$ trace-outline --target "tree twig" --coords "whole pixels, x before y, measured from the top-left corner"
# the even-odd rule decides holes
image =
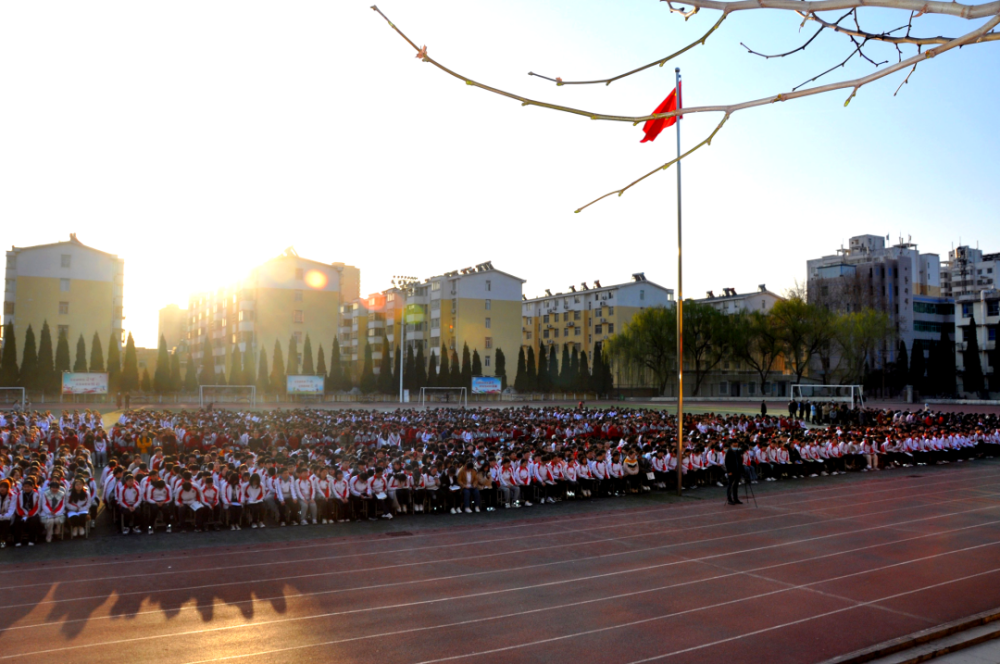
[[[709,9],[722,11],[726,13],[759,9],[775,9],[809,13],[840,10],[861,7],[879,7],[917,11],[922,14],[943,14],[968,19],[988,18],[1000,13],[1000,0],[976,5],[963,4],[956,2],[943,2],[939,0],[686,0],[685,4],[691,5],[696,9]],[[670,0],[660,0],[666,2]]]
[[[532,72],[527,73],[529,76],[533,76],[557,83],[557,85],[587,85],[604,83],[605,85],[609,85],[613,82],[640,72],[658,65],[662,67],[669,61],[684,53],[698,45],[704,45],[709,36],[715,32],[726,18],[724,13],[718,20],[702,37],[698,39],[672,54],[658,60],[610,78],[584,81],[562,81],[557,79]]]
[[[783,58],[805,49],[826,29],[825,26],[820,26],[816,33],[803,44],[799,47],[785,53],[768,55],[753,50],[744,43],[740,41],[740,45],[744,47],[750,54],[759,56],[765,59],[779,58]]]

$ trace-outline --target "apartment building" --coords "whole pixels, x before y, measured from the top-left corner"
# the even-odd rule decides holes
[[[964,295],[975,295],[982,291],[996,289],[1000,275],[1000,253],[985,254],[977,248],[960,246],[949,251],[948,260],[941,263],[941,293],[943,297],[958,298]]]
[[[187,338],[194,361],[200,365],[205,341],[209,340],[217,373],[227,370],[227,358],[235,345],[242,353],[266,351],[269,368],[272,364],[275,341],[279,343],[287,366],[289,341],[295,337],[300,356],[297,360],[301,366],[301,355],[305,338],[309,335],[315,354],[322,343],[327,352],[340,325],[341,304],[359,299],[360,273],[359,268],[341,263],[328,264],[301,257],[293,248],[288,248],[280,255],[253,269],[245,279],[229,286],[191,296],[187,312]]]
[[[965,293],[957,297],[955,311],[956,337],[956,366],[958,373],[958,388],[960,393],[967,392],[961,375],[966,369],[965,357],[971,340],[971,335],[975,334],[979,352],[979,360],[988,391],[1000,394],[1000,355],[997,344],[998,330],[1000,326],[1000,289],[984,289],[974,293]],[[971,327],[974,320],[975,328]]]
[[[93,334],[98,333],[106,353],[109,340],[122,346],[124,269],[124,260],[117,256],[83,244],[73,233],[67,241],[29,247],[13,247],[6,254],[3,324],[12,323],[19,353],[23,352],[25,331],[31,325],[37,337],[44,323],[48,321],[52,334],[52,343],[56,345],[59,334],[65,334],[72,348],[81,333],[89,350]]]
[[[175,304],[171,304],[160,309],[158,313],[158,328],[157,343],[162,336],[165,340],[168,351],[173,352],[180,349],[182,353],[187,351],[187,339],[188,311]]]
[[[579,287],[570,286],[567,292],[554,293],[546,288],[544,296],[524,300],[521,304],[521,344],[526,350],[532,347],[537,358],[540,345],[559,348],[570,343],[579,351],[587,353],[588,365],[592,366],[595,347],[619,331],[640,311],[648,307],[673,306],[674,291],[647,280],[644,273],[635,273],[631,282],[602,286],[598,280],[591,285],[583,281]]]
[[[707,291],[707,297],[693,301],[712,306],[719,311],[727,315],[731,315],[737,313],[758,311],[762,313],[768,313],[778,301],[782,301],[782,297],[768,290],[765,284],[760,284],[755,292],[739,293],[733,288],[724,288],[721,295],[715,295],[713,291]]]

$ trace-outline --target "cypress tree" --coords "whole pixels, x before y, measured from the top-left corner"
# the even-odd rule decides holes
[[[549,389],[555,389],[558,385],[560,381],[557,352],[557,346],[553,345],[549,351],[549,363],[548,372],[550,383],[552,387]]]
[[[614,382],[611,363],[609,362],[608,358],[604,357],[603,347],[601,351],[602,357],[601,392],[609,395],[612,393],[614,386]]]
[[[416,389],[427,385],[427,368],[426,361],[423,349],[423,345],[422,343],[418,345],[415,362],[415,383]]]
[[[1000,392],[1000,342],[995,341],[993,349],[987,351],[988,364],[993,370],[989,380],[989,387],[991,391]]]
[[[449,353],[444,343],[442,343],[440,351],[440,365],[438,371],[438,376],[437,385],[443,387],[451,387],[451,364],[449,360]]]
[[[190,350],[187,355],[186,368],[183,386],[184,391],[190,393],[196,392],[199,386],[196,366]]]
[[[30,323],[25,334],[25,347],[23,352],[20,371],[18,379],[18,386],[28,389],[37,389],[39,385],[38,364],[38,356],[34,332]]]
[[[580,353],[575,344],[574,344],[571,352],[569,374],[566,384],[567,388],[576,391],[579,383],[578,377],[579,367],[579,357]]]
[[[538,380],[536,366],[536,360],[533,346],[529,346],[527,351],[526,360],[526,365],[525,378],[523,390],[530,392],[537,390]]]
[[[975,396],[984,390],[984,376],[981,363],[978,342],[977,328],[974,316],[971,316],[969,325],[964,327],[963,334],[967,345],[963,353],[963,362],[964,366],[963,377],[963,387],[965,392]]]
[[[317,355],[317,366],[316,364],[315,374],[321,376],[325,379],[327,375],[327,370],[324,350],[322,345],[320,344]]]
[[[162,334],[159,340],[156,365],[153,377],[153,388],[156,393],[161,395],[170,391],[170,356],[168,352],[165,338]]]
[[[588,354],[585,350],[580,353],[579,365],[577,375],[577,389],[584,392],[590,391],[592,382],[588,362]]]
[[[313,355],[310,337],[307,333],[304,344],[303,351],[302,375],[314,375],[316,374],[313,361]]]
[[[426,386],[431,387],[439,386],[439,381],[437,361],[437,355],[431,351],[429,355]]]
[[[293,335],[289,340],[288,351],[288,357],[286,363],[286,375],[298,375],[299,371],[299,358],[297,338]]]
[[[38,389],[42,389],[47,393],[58,393],[61,389],[61,372],[57,363],[58,355],[54,358],[53,347],[50,329],[46,320],[43,324],[38,347],[38,362],[36,372]],[[69,352],[67,343],[65,359],[65,370],[69,370]]]
[[[560,362],[558,378],[558,385],[562,390],[566,390],[570,386],[571,372],[571,359],[568,342],[567,344],[563,344]]]
[[[906,384],[909,377],[909,363],[907,349],[904,341],[900,338],[897,348],[897,354],[894,371],[897,377],[897,389],[901,389]]]
[[[462,375],[459,361],[457,351],[452,350],[451,353],[450,366],[451,374],[447,386],[452,387],[462,387]]]
[[[473,349],[472,360],[471,376],[478,376],[482,376],[482,366],[481,359],[478,353],[478,349]],[[470,389],[471,387],[471,377],[470,378]]]
[[[937,367],[938,381],[941,393],[949,397],[955,395],[957,388],[957,372],[954,345],[946,328],[943,326],[938,344],[938,359],[936,363]]]
[[[527,376],[526,361],[524,347],[522,346],[519,350],[514,385],[515,390],[519,392],[527,391],[526,385],[527,383]]]
[[[390,347],[387,338],[383,336],[382,343],[380,365],[380,371],[378,375],[377,386],[378,393],[388,395],[395,393],[392,372],[392,361],[390,351]]]
[[[603,392],[603,384],[605,372],[603,355],[600,343],[596,343],[594,347],[593,356],[593,368],[591,372],[590,388],[600,396]]]
[[[129,333],[126,344],[122,374],[122,389],[129,391],[139,388],[139,377],[137,356],[134,341],[131,333]]]
[[[262,348],[259,353],[259,361],[257,373],[257,386],[260,391],[262,396],[265,395],[271,391],[266,354],[266,350]]]
[[[271,391],[278,394],[284,394],[286,390],[287,386],[285,366],[280,344],[276,339],[272,359],[272,366],[269,380]]]
[[[506,366],[505,356],[501,348],[497,348],[495,359],[495,363],[494,376],[501,378],[502,389],[506,389],[507,385]]]
[[[68,372],[71,368],[70,353],[67,336],[67,333],[60,333],[56,348],[55,359],[55,370],[50,375],[48,385],[48,389],[54,393],[58,393],[61,389],[62,376],[64,372]],[[41,365],[41,354],[40,356],[40,367]]]
[[[18,377],[19,371],[17,359],[17,346],[15,332],[13,324],[8,322],[4,327],[2,354],[0,357],[0,386],[7,387],[15,387],[18,383]]]
[[[153,389],[149,373],[147,368],[144,368],[141,377],[139,384],[140,390],[145,393],[150,393]]]
[[[92,373],[104,373],[105,371],[103,352],[101,341],[99,335],[95,332],[92,339],[90,364],[88,370]]]
[[[171,392],[180,392],[183,387],[183,381],[181,373],[180,365],[179,350],[175,350],[170,356],[170,366],[168,380],[168,390]]]
[[[915,339],[912,346],[909,376],[910,384],[919,392],[926,392],[926,383],[925,379],[926,369],[926,362],[923,343],[920,339]]]
[[[395,353],[393,356],[393,370],[392,372],[393,388],[394,395],[398,389],[400,382],[400,373],[402,357],[399,344],[397,344],[395,348]]]
[[[230,358],[229,385],[245,385],[246,383],[243,374],[243,361],[238,344],[234,344]]]
[[[332,350],[331,354],[329,372],[327,382],[327,391],[334,392],[341,390],[343,381],[342,372],[342,366],[339,342],[336,337],[333,342]]]
[[[416,364],[412,345],[406,349],[405,366],[403,377],[404,388],[410,391],[411,397],[419,387],[416,381]]]
[[[548,356],[550,352],[544,344],[539,343],[538,363],[536,389],[541,392],[549,392],[552,386],[549,371],[549,365]]]
[[[373,369],[373,355],[370,343],[366,342],[365,345],[363,367],[359,387],[364,394],[371,394],[376,390],[377,384]]]
[[[256,355],[253,351],[250,343],[248,340],[245,344],[245,350],[241,353],[243,364],[243,379],[245,385],[257,385],[257,380],[256,365],[257,359]]]
[[[471,380],[472,374],[471,357],[468,345],[469,344],[465,343],[463,345],[461,371],[461,382],[458,386],[471,389]]]
[[[199,385],[214,385],[218,383],[215,370],[215,363],[211,344],[207,336],[206,336],[203,342],[202,349],[201,369],[199,377]]]
[[[109,343],[109,348],[107,362],[107,368],[109,388],[109,392],[117,392],[120,387],[121,373],[120,346],[119,345],[120,341],[116,342],[115,336],[113,334]]]
[[[75,360],[73,367],[73,371],[79,373],[87,373],[87,363],[85,343],[83,336],[80,334],[77,342]]]

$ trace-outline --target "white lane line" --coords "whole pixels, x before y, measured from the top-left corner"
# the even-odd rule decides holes
[[[148,641],[260,627],[266,625],[291,623],[339,616],[361,614],[396,609],[402,609],[467,599],[472,599],[555,586],[630,573],[638,570],[625,570],[543,583],[426,600],[418,600],[392,605],[388,605],[261,621],[253,623],[232,625],[115,640],[86,644],[80,644],[45,650],[0,656],[0,660],[10,659],[90,648]],[[663,587],[581,602],[583,604],[610,599],[631,596],[668,588],[699,583],[714,579],[703,579]],[[920,519],[926,521],[977,511],[1000,509],[1000,505]],[[928,559],[985,546],[1000,545],[998,541],[964,549],[936,554]],[[665,567],[684,563],[684,561],[672,561],[649,567],[651,569]],[[849,532],[853,534],[890,527],[896,524],[887,525]],[[867,572],[860,572],[815,583],[837,580]],[[827,539],[836,535],[825,535],[802,541]],[[914,560],[889,565],[885,569],[918,561]],[[778,548],[789,543],[760,547],[760,549]],[[719,557],[733,554],[717,554],[706,558]],[[726,574],[714,578],[725,578],[734,575]],[[784,592],[795,588],[789,588],[776,592]],[[521,613],[534,613],[534,609]],[[510,616],[522,615],[516,612]]]

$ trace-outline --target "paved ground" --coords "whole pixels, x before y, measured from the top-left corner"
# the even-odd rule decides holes
[[[370,524],[196,535],[114,537],[1,552],[0,661],[105,663],[111,658],[152,664],[162,662],[596,662],[815,662],[1000,605],[1000,460],[972,463],[758,485],[758,507],[725,508],[720,490],[698,490],[694,498],[651,497],[559,505],[501,514],[420,517]]]
[[[1000,664],[1000,639],[984,643],[974,647],[948,655],[934,660],[937,664]]]

